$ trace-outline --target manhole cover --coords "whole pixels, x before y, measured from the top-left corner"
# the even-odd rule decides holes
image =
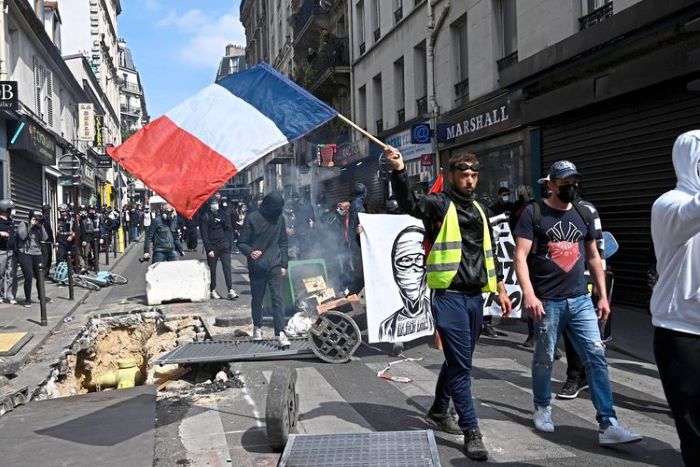
[[[290,347],[285,349],[280,347],[277,338],[260,340],[244,339],[239,339],[193,342],[180,346],[158,359],[155,363],[162,364],[177,364],[223,362],[235,361],[277,359],[303,355],[314,356],[307,338],[290,338]]]

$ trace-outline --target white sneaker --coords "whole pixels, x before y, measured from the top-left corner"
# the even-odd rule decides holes
[[[611,425],[604,430],[599,430],[599,444],[605,446],[638,442],[644,438],[636,433],[632,432],[628,429],[620,425],[616,418],[610,418],[609,421]]]
[[[535,428],[539,431],[550,433],[554,432],[554,424],[552,420],[551,405],[546,407],[537,407],[533,417]]]
[[[221,296],[215,291],[217,290],[212,290],[210,294],[211,299],[221,299]]]
[[[18,303],[17,300],[13,299],[10,299],[9,302],[9,304],[14,305],[16,305]]]
[[[239,296],[239,294],[233,289],[229,289],[228,293],[227,298],[233,300],[233,299],[237,299]]]
[[[258,327],[254,327],[253,336],[253,340],[262,340],[263,338],[262,329]]]
[[[292,345],[291,344],[288,338],[284,332],[280,332],[279,337],[278,335],[279,345],[282,347],[289,347]]]

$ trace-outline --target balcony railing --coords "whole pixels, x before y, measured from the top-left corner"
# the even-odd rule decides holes
[[[518,62],[518,52],[517,50],[507,55],[497,61],[498,71],[502,70],[511,66]]]
[[[140,86],[134,83],[126,82],[122,82],[120,85],[120,89],[125,90],[132,93],[140,94],[141,90]]]
[[[608,18],[613,16],[613,3],[611,0],[610,2],[586,15],[579,18],[580,29],[583,30],[603,21]]]
[[[395,23],[398,23],[403,17],[403,10],[401,5],[399,8],[394,11],[394,17]]]
[[[348,38],[330,38],[319,55],[315,56],[309,64],[311,67],[312,71],[308,77],[308,84],[315,83],[322,75],[330,70],[334,72],[336,67],[350,67],[349,52],[349,43]]]
[[[294,14],[293,19],[294,36],[298,37],[307,24],[312,18],[314,15],[327,13],[320,5],[318,1],[304,1],[300,9]]]
[[[139,107],[126,104],[120,104],[121,113],[122,112],[136,115],[140,115],[141,111],[141,108]]]
[[[376,130],[378,133],[383,131],[384,127],[383,126],[383,119],[378,119],[376,122]]]
[[[464,102],[468,100],[469,96],[469,79],[464,79],[464,80],[454,85],[455,90],[456,100],[458,102]]]
[[[363,42],[359,45],[359,49],[360,55],[362,55],[364,54],[366,50],[366,46],[365,42]]]
[[[377,28],[376,30],[375,28],[373,35],[374,33],[374,38],[375,42],[379,40],[381,37],[381,28]]]
[[[405,123],[405,108],[402,108],[397,111],[398,124],[400,125],[404,123]]]
[[[427,96],[426,96],[416,100],[417,108],[417,115],[420,117],[426,115],[428,112],[428,107]]]

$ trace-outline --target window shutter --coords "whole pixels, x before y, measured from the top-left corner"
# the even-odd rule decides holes
[[[45,69],[46,77],[46,104],[47,122],[50,127],[53,126],[53,75],[51,70]]]
[[[42,88],[41,83],[42,79],[40,67],[39,63],[36,56],[35,56],[33,60],[34,69],[35,85],[35,91],[36,111],[37,115],[42,116]]]

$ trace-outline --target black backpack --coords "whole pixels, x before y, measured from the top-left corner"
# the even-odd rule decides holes
[[[539,239],[542,234],[541,219],[542,221],[542,208],[544,204],[544,200],[539,200],[532,203],[533,205],[533,240],[530,255],[534,256],[538,250],[539,243]],[[592,212],[580,203],[580,200],[575,200],[572,204],[575,210],[583,220],[587,228],[590,229],[590,224],[593,219]]]

